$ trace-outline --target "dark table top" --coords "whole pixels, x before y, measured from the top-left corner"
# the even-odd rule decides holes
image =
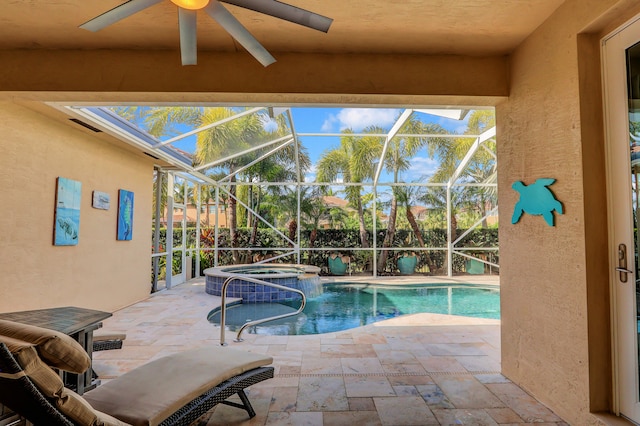
[[[25,311],[5,313],[0,313],[0,319],[8,320],[41,327],[55,330],[68,335],[72,335],[81,331],[113,315],[108,312],[76,307],[59,307],[53,308]]]

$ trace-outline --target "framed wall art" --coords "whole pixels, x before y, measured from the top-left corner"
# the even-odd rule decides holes
[[[108,193],[94,190],[92,196],[92,207],[96,209],[106,210],[110,210],[110,196]]]
[[[53,244],[57,246],[69,246],[78,244],[80,220],[81,182],[61,177],[58,177],[56,183],[56,190],[54,220],[54,227]]]
[[[134,204],[134,193],[130,191],[120,189],[118,195],[118,210],[117,233],[117,240],[122,240],[127,241],[132,239],[133,214]]]

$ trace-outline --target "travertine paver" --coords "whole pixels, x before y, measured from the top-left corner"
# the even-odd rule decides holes
[[[298,389],[297,404],[297,411],[348,411],[348,402],[343,377],[319,376],[321,377],[301,377]]]
[[[484,409],[435,409],[433,411],[439,423],[443,425],[462,425],[487,426],[498,426],[498,424]]]
[[[327,412],[323,413],[324,425],[341,426],[381,426],[382,424],[376,411],[347,411],[343,412]]]
[[[486,384],[487,388],[500,398],[503,402],[523,419],[527,422],[561,422],[560,418],[513,383],[501,383],[497,384]]]
[[[375,405],[383,425],[387,426],[434,425],[439,424],[435,417],[422,398],[413,396],[401,396],[397,397],[374,398]]]
[[[435,375],[432,377],[435,382],[448,398],[455,408],[496,408],[503,407],[506,405],[483,385],[472,376],[466,375],[457,376],[441,375]]]
[[[342,332],[308,336],[272,336],[245,334],[243,343],[234,342],[234,333],[226,332],[228,347],[271,355],[274,359],[276,377],[250,387],[248,394],[257,415],[249,420],[245,411],[220,404],[196,422],[196,426],[257,425],[293,426],[428,425],[470,424],[479,425],[540,423],[535,425],[567,426],[555,414],[500,374],[500,330],[498,321],[440,315],[418,314],[398,317],[382,322]],[[104,322],[104,330],[124,332],[128,335],[122,350],[95,352],[95,369],[106,381],[150,360],[193,347],[220,344],[220,329],[206,321],[207,312],[219,305],[219,298],[205,294],[203,280],[199,279],[153,295],[149,299],[120,310]]]
[[[373,397],[396,396],[396,393],[385,376],[378,376],[353,375],[351,376],[345,376],[344,380],[348,397]]]

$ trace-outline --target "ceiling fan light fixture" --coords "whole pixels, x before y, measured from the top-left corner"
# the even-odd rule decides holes
[[[209,2],[209,0],[171,0],[173,3],[180,7],[184,9],[191,10],[198,10],[203,8],[207,6]]]

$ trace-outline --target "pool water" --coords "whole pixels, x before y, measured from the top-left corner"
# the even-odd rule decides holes
[[[431,284],[427,285],[395,286],[352,284],[329,284],[324,286],[322,295],[307,299],[307,304],[303,312],[299,315],[254,326],[247,328],[249,333],[272,335],[295,335],[318,334],[345,330],[406,314],[421,313],[433,313],[495,319],[500,319],[499,288],[494,286],[452,285]],[[295,311],[301,306],[299,301],[279,303],[247,303],[228,307],[226,322],[230,329],[234,331],[248,321]],[[209,315],[209,322],[219,324],[220,320],[219,309],[215,309]]]

